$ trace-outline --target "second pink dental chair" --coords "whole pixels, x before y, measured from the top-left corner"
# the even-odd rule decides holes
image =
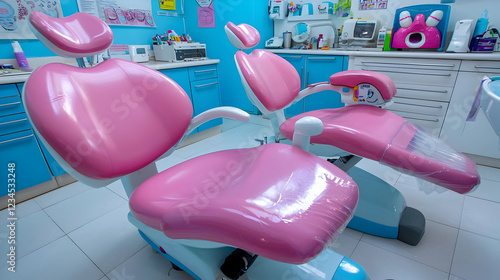
[[[347,227],[374,235],[391,238],[396,238],[410,245],[417,245],[425,232],[425,219],[421,212],[406,205],[405,199],[399,191],[381,179],[365,171],[353,166],[363,158],[374,160],[406,173],[462,194],[466,193],[474,189],[481,182],[474,162],[462,154],[454,150],[441,140],[429,134],[398,115],[380,108],[387,103],[397,92],[392,80],[383,74],[367,71],[345,71],[332,75],[329,82],[312,85],[300,92],[300,78],[294,67],[284,59],[267,51],[257,49],[248,54],[241,50],[255,47],[261,38],[258,31],[250,25],[244,24],[236,25],[230,22],[224,28],[231,43],[241,51],[235,53],[235,60],[243,86],[249,99],[265,116],[269,116],[275,135],[276,142],[280,142],[280,136],[294,140],[295,123],[300,119],[307,116],[319,118],[323,123],[323,132],[311,138],[311,142],[330,149],[314,149],[315,154],[331,157],[335,156],[339,157],[334,163],[353,177],[360,189],[360,201],[353,218]],[[341,100],[348,106],[341,108],[320,110],[307,112],[286,120],[283,110],[308,95],[325,90],[335,91],[341,94]]]
[[[193,110],[188,96],[178,84],[155,70],[122,59],[109,59],[94,67],[82,68],[56,63],[47,64],[36,69],[25,84],[22,96],[26,111],[36,133],[54,158],[75,178],[93,187],[104,186],[116,180],[121,180],[129,197],[129,220],[152,247],[171,261],[174,266],[187,272],[195,279],[237,279],[245,273],[250,279],[339,279],[364,280],[369,279],[361,266],[327,248],[328,244],[338,236],[351,218],[358,201],[358,187],[345,172],[316,156],[297,147],[305,144],[304,140],[296,145],[272,144],[248,149],[226,150],[197,157],[158,173],[154,162],[161,156],[172,152],[181,140],[202,123],[216,117],[229,117],[248,121],[249,115],[235,108],[221,108],[213,109],[192,118]],[[30,22],[35,33],[46,46],[56,53],[64,56],[83,57],[100,53],[111,45],[113,36],[110,28],[98,18],[84,13],[79,13],[60,19],[50,17],[38,12],[31,12]],[[322,124],[313,118],[297,121],[296,138],[305,139],[322,131]]]

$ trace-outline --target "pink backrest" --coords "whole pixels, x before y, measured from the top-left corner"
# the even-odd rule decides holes
[[[106,50],[112,44],[113,38],[113,34],[108,25],[101,20],[94,16],[86,13],[76,13],[67,17],[61,18],[54,18],[37,11],[34,11],[30,14],[29,21],[35,34],[50,50],[61,56],[76,57],[84,57],[100,53]]]
[[[395,95],[397,91],[394,83],[391,78],[384,74],[376,72],[371,71],[359,70],[350,70],[346,71],[340,72],[333,74],[330,78],[330,83],[333,85],[344,86],[352,88],[362,83],[366,83],[371,84],[377,88],[381,94],[384,100],[388,100],[392,99]]]
[[[274,111],[282,109],[293,101],[297,96],[300,91],[300,77],[294,67],[284,59],[274,54],[264,50],[255,50],[249,55],[239,50],[235,56],[236,61],[241,72],[242,77],[248,84],[253,93],[265,108],[270,111]]]
[[[253,27],[247,24],[236,25],[231,22],[228,22],[225,27],[226,33],[229,39],[234,46],[239,49],[247,49],[251,48],[255,46],[259,43],[260,39],[260,35],[258,31]]]
[[[41,135],[56,152],[74,169],[82,175],[95,179],[111,179],[128,174],[144,167],[152,162],[171,148],[182,138],[190,122],[193,112],[191,102],[188,96],[178,84],[159,72],[130,61],[119,59],[111,59],[91,68],[81,68],[55,63],[42,66],[33,72],[26,83],[24,91],[25,105],[33,124]]]

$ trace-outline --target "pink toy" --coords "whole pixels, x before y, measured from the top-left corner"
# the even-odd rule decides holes
[[[438,10],[432,13],[426,21],[424,14],[417,14],[414,21],[412,23],[410,13],[403,11],[400,15],[400,21],[401,27],[393,34],[392,41],[392,48],[417,48],[438,49],[441,45],[441,32],[435,27],[441,19],[443,15],[443,12]]]

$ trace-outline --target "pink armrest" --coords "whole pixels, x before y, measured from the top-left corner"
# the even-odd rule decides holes
[[[396,93],[396,88],[394,83],[391,78],[381,73],[371,71],[359,70],[349,70],[337,73],[330,76],[330,81],[331,85],[344,86],[352,88],[362,83],[366,83],[371,84],[377,88],[381,94],[384,100],[390,100]]]

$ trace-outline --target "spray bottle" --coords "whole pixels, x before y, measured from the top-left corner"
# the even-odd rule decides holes
[[[30,67],[23,51],[18,41],[14,41],[13,40],[12,45],[17,62],[19,66],[22,70],[30,71],[34,70],[30,68]]]

